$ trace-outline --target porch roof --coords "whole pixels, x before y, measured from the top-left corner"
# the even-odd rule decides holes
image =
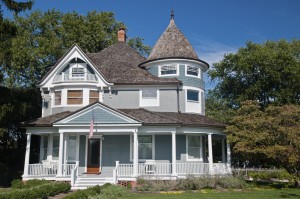
[[[145,126],[163,126],[170,125],[183,126],[202,127],[206,127],[225,128],[225,124],[212,119],[202,115],[196,114],[187,113],[169,112],[155,112],[140,108],[141,109],[118,109],[117,111],[120,113],[136,119],[141,122]],[[30,127],[34,126],[39,127],[51,127],[55,123],[74,114],[74,112],[63,112],[49,116],[28,121],[22,123],[22,126],[26,127]]]

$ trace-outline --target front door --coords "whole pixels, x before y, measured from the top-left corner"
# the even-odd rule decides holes
[[[100,139],[88,139],[88,150],[87,167],[87,173],[100,173]]]

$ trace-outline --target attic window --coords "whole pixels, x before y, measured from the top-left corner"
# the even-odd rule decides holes
[[[186,75],[189,76],[199,77],[200,79],[200,72],[199,68],[195,67],[196,66],[191,66],[187,65],[186,68]]]
[[[76,64],[70,64],[70,74],[71,78],[76,78],[81,79],[85,77],[85,66],[84,68],[83,64],[79,63],[74,63]]]
[[[160,66],[160,76],[176,75],[178,75],[178,69],[177,65],[162,65],[164,66]]]

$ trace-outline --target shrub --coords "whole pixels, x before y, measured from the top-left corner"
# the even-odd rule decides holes
[[[19,179],[16,179],[12,181],[11,184],[11,188],[16,189],[20,189],[24,187],[24,183]]]
[[[101,193],[96,196],[92,197],[92,199],[114,199],[121,198],[127,195],[128,194],[128,190],[124,187],[116,185],[111,185],[109,186],[103,187]]]
[[[268,171],[252,171],[248,173],[248,176],[252,177],[254,180],[261,179],[268,179],[275,178],[281,180],[290,180],[294,177],[293,176],[289,174],[286,170],[270,170]]]
[[[98,186],[91,187],[87,189],[83,190],[79,190],[75,192],[73,192],[73,193],[66,196],[65,199],[79,199],[77,198],[84,199],[88,199],[90,195],[91,196],[94,196],[101,193],[101,191],[103,187],[101,187],[97,185]],[[102,186],[110,186],[105,184],[105,185]]]
[[[12,199],[10,198],[17,199],[28,199],[41,198],[45,198],[49,196],[53,196],[59,193],[66,192],[70,191],[70,185],[66,183],[52,182],[48,182],[41,185],[37,186],[34,181],[34,183],[28,185],[31,186],[34,184],[36,185],[32,187],[23,188],[19,189],[12,189],[12,190],[8,192],[0,193],[0,199]]]

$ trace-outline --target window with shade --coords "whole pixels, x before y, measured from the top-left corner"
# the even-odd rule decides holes
[[[152,135],[138,135],[138,159],[141,160],[149,160],[154,159],[154,136]],[[134,140],[134,136],[131,136],[131,150],[132,148],[131,154],[133,160],[133,154]]]
[[[55,91],[54,94],[54,105],[57,106],[61,105],[61,91]]]
[[[70,161],[75,161],[76,159],[76,136],[69,136],[68,141],[68,151],[67,160]]]
[[[187,65],[186,70],[186,75],[189,76],[194,76],[200,78],[200,69],[196,67]]]
[[[67,104],[70,105],[79,105],[83,104],[83,91],[81,90],[68,90],[67,99]]]
[[[42,160],[46,160],[47,158],[48,153],[47,155],[48,145],[48,135],[45,135],[41,138],[43,138],[42,147],[43,152],[43,156],[42,157],[41,156]]]
[[[176,75],[178,75],[178,70],[177,65],[164,65],[160,67],[160,76]]]
[[[95,102],[99,101],[99,92],[96,90],[90,90],[89,100],[89,104],[91,104]]]
[[[53,137],[53,155],[52,153],[53,159],[58,159],[59,153],[59,136],[55,135]]]

